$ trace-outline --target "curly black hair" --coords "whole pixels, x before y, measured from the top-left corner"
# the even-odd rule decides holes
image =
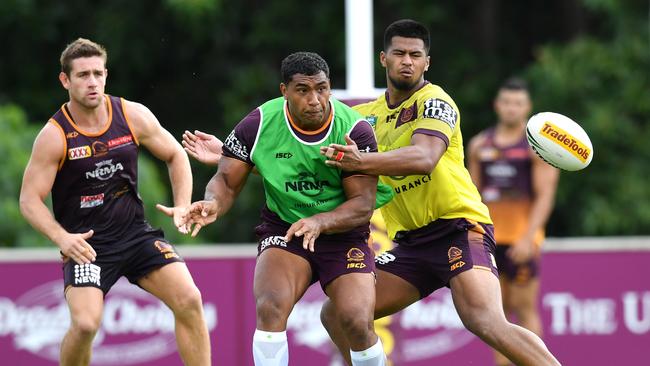
[[[329,68],[327,62],[318,54],[311,52],[296,52],[288,56],[282,61],[281,68],[282,81],[287,85],[292,79],[293,75],[300,74],[311,76],[315,75],[322,71],[329,79]]]

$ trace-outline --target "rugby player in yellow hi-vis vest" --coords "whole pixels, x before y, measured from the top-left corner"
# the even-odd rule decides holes
[[[533,333],[507,321],[502,308],[500,287],[494,258],[495,242],[489,213],[465,168],[459,109],[443,89],[424,80],[424,73],[429,67],[429,31],[421,24],[411,20],[399,20],[389,26],[384,33],[384,50],[380,55],[380,62],[386,69],[388,87],[386,93],[374,101],[354,107],[375,126],[379,152],[360,152],[352,140],[347,139],[347,145],[330,145],[321,149],[323,155],[337,157],[325,163],[343,170],[379,175],[382,182],[393,187],[395,198],[381,209],[389,234],[397,244],[395,248],[376,257],[377,273],[375,319],[397,312],[444,286],[450,287],[456,309],[464,326],[517,365],[560,365],[540,339]],[[321,318],[330,335],[347,361],[348,347],[337,320],[338,315],[330,301],[323,305]]]

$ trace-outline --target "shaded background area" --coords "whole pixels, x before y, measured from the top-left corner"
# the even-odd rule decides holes
[[[60,53],[67,43],[82,36],[106,45],[109,55],[107,92],[146,104],[173,135],[179,138],[185,129],[200,129],[224,138],[241,118],[262,102],[279,94],[279,63],[289,53],[305,49],[319,53],[329,62],[333,88],[345,89],[344,1],[287,1],[163,0],[92,2],[81,1],[51,2],[32,0],[7,0],[0,2],[0,39],[4,47],[0,59],[0,190],[0,246],[50,245],[30,228],[19,214],[17,200],[24,168],[36,133],[68,96],[57,80]],[[461,110],[465,142],[480,130],[495,122],[491,103],[497,87],[503,79],[514,74],[525,77],[531,85],[535,111],[555,111],[569,116],[580,123],[590,135],[596,152],[593,163],[586,171],[562,174],[555,209],[548,228],[549,236],[620,235],[650,235],[650,190],[647,183],[650,153],[645,147],[650,135],[650,3],[646,0],[561,0],[543,1],[487,0],[450,2],[374,0],[374,48],[377,55],[381,49],[383,29],[394,20],[405,17],[421,21],[432,30],[431,65],[425,78],[446,88]],[[197,242],[251,242],[253,230],[263,198],[259,177],[251,177],[232,211],[215,224],[203,230]],[[154,203],[172,201],[165,167],[142,154],[140,190],[152,222],[163,227],[174,242],[192,242],[174,232],[167,219],[153,210]],[[205,185],[215,170],[193,162],[195,200],[202,197]],[[378,87],[385,86],[383,70],[377,60],[374,72]]]

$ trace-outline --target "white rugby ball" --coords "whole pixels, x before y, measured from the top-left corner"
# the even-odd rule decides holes
[[[528,142],[537,155],[549,164],[557,168],[569,171],[575,171],[583,169],[589,165],[593,158],[593,146],[588,136],[581,126],[569,118],[559,113],[547,112],[544,112],[533,115],[527,122],[526,133]]]

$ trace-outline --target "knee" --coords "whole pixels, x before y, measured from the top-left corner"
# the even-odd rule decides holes
[[[334,307],[331,301],[327,300],[323,305],[320,315],[321,322],[325,328],[325,329],[329,331],[336,320],[336,315]]]
[[[202,311],[202,296],[200,291],[196,286],[192,286],[179,291],[174,298],[170,307],[176,316],[180,315],[195,314]]]
[[[338,320],[341,328],[345,332],[352,343],[358,343],[360,342],[365,343],[373,333],[373,320],[372,313],[362,308],[351,308],[343,309],[338,312]]]
[[[483,310],[479,310],[477,311],[473,311],[462,319],[463,323],[468,330],[483,340],[494,339],[498,338],[500,334],[506,334],[506,328],[510,325],[502,312]]]
[[[461,319],[465,327],[471,332],[483,340],[495,337],[500,332],[500,328],[505,325],[507,321],[502,313],[485,309],[473,309],[473,310],[464,312],[464,313]]]
[[[79,336],[83,338],[93,338],[99,329],[101,322],[101,315],[82,314],[84,315],[79,315],[73,316],[71,323],[71,330]]]
[[[463,323],[468,330],[473,333],[478,337],[482,339],[490,338],[491,332],[494,326],[488,319],[480,317],[470,317],[463,320]]]
[[[264,324],[270,324],[285,323],[291,310],[293,304],[290,304],[287,300],[288,297],[275,293],[266,293],[256,297],[256,312],[258,321]]]

